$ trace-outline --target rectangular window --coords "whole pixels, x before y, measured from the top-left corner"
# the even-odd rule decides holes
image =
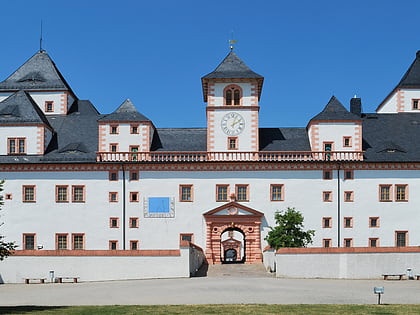
[[[238,138],[236,137],[229,137],[228,140],[228,149],[231,150],[237,150],[238,148]]]
[[[130,180],[133,181],[138,181],[139,178],[138,173],[137,171],[130,171]]]
[[[324,248],[328,248],[332,246],[332,240],[330,239],[323,239],[323,246]]]
[[[34,250],[35,248],[35,238],[36,234],[23,234],[23,249],[26,250]]]
[[[8,154],[11,155],[22,154],[26,154],[26,139],[24,138],[8,138]]]
[[[118,172],[116,171],[110,171],[109,174],[109,180],[112,181],[118,181]]]
[[[56,202],[68,202],[68,186],[56,186]]]
[[[138,240],[130,240],[130,249],[133,250],[138,250],[139,248],[138,244]]]
[[[130,192],[130,202],[139,202],[139,193],[137,192]]]
[[[85,186],[72,186],[72,202],[85,202]]]
[[[25,202],[36,202],[35,187],[34,185],[25,185],[23,186],[22,187],[22,201]]]
[[[110,134],[118,134],[119,132],[119,130],[118,125],[111,125],[110,128]]]
[[[117,250],[118,248],[118,241],[116,240],[112,240],[110,241],[109,242],[109,250]]]
[[[216,201],[228,201],[228,193],[229,185],[216,185]]]
[[[109,223],[110,228],[119,228],[119,218],[117,217],[111,217]]]
[[[180,185],[179,188],[179,200],[182,202],[189,202],[193,201],[193,186],[191,185]]]
[[[403,247],[408,246],[408,232],[406,231],[396,231],[395,234],[395,238],[396,246],[399,247]]]
[[[352,247],[353,245],[353,240],[351,238],[347,238],[345,239],[344,240],[344,247]]]
[[[420,109],[419,104],[419,99],[413,99],[412,102],[412,109],[414,110],[418,110]]]
[[[283,185],[277,184],[272,184],[271,186],[270,184],[271,195],[270,197],[271,201],[283,201]]]
[[[133,125],[133,123],[130,127],[130,133],[133,134],[139,134],[139,130],[138,125]]]
[[[139,226],[139,218],[137,217],[131,217],[129,220],[129,227],[132,228],[138,228]]]
[[[54,101],[45,101],[45,112],[52,112],[54,111],[53,102]]]
[[[180,234],[180,237],[181,241],[189,242],[193,242],[193,234],[189,233],[185,234],[184,232],[184,234]]]
[[[66,234],[56,234],[56,249],[59,250],[67,250],[68,248],[68,235]]]
[[[138,159],[138,154],[136,153],[131,153],[130,156],[130,160],[133,161],[137,161]],[[129,151],[132,152],[138,152],[139,150],[139,146],[129,146]]]
[[[407,185],[395,185],[395,201],[408,201],[408,196]]]
[[[345,191],[344,194],[344,201],[347,202],[353,202],[354,200],[354,192],[352,191]]]
[[[344,228],[353,228],[353,218],[351,217],[345,217],[344,220]]]
[[[379,217],[369,217],[369,227],[372,228],[376,228],[380,227],[380,224]]]
[[[118,202],[118,192],[109,192],[109,202]]]
[[[379,199],[381,202],[385,202],[392,201],[391,197],[391,193],[392,187],[391,185],[379,185]]]
[[[110,152],[118,152],[118,144],[114,143],[111,143],[110,146]]]
[[[323,173],[323,179],[326,180],[332,180],[333,178],[332,171],[328,170],[324,170]]]
[[[236,185],[236,200],[239,201],[247,201],[249,200],[248,193],[248,185]]]
[[[12,194],[8,193],[9,194],[5,194],[5,199],[8,200],[12,200]]]
[[[72,234],[72,249],[75,250],[83,250],[84,248],[84,234]]]
[[[322,224],[323,228],[332,228],[332,218],[330,217],[324,217],[322,220]]]
[[[330,191],[324,191],[323,194],[323,201],[326,202],[332,202],[332,192]]]
[[[379,238],[369,238],[369,247],[379,247]]]
[[[352,138],[348,136],[344,136],[346,137],[343,137],[343,147],[351,147],[352,145],[351,138],[352,140]]]
[[[344,179],[346,180],[350,180],[354,179],[354,174],[352,170],[344,170]]]

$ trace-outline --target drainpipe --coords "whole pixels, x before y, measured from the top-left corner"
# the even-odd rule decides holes
[[[340,177],[340,164],[337,164],[337,222],[337,247],[340,247],[341,241],[341,204]]]
[[[123,180],[122,187],[122,233],[122,249],[125,250],[126,248],[126,187],[125,172],[124,165],[123,163],[121,164],[122,168],[122,182]]]

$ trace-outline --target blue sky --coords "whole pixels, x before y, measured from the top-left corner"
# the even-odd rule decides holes
[[[78,1],[30,1],[16,0],[2,2],[0,21],[2,44],[0,51],[0,80],[2,81],[39,49],[40,21],[43,20],[43,45],[79,98],[91,100],[101,113],[109,113],[116,109],[126,98],[130,98],[139,110],[154,122],[156,127],[205,127],[206,123],[200,78],[213,70],[229,52],[228,41],[232,35],[237,42],[235,52],[251,69],[265,77],[260,106],[260,127],[291,127],[306,126],[310,118],[321,111],[333,94],[347,107],[353,95],[361,96],[364,112],[372,112],[395,86],[414,59],[416,51],[420,49],[419,17],[420,1],[357,0],[349,1],[310,0],[290,1],[275,0],[187,1]]]

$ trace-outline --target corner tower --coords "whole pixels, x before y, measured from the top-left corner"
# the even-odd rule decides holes
[[[258,135],[258,124],[259,102],[264,78],[260,75],[254,72],[231,50],[230,52],[216,69],[202,78],[202,83],[204,100],[207,104],[206,112],[207,116],[207,151],[210,152],[256,152],[259,150]]]

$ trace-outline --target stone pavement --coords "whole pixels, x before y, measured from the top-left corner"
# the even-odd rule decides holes
[[[161,304],[238,304],[253,303],[282,304],[377,304],[377,297],[373,292],[373,286],[385,286],[385,293],[381,298],[383,304],[409,304],[420,303],[420,281],[412,280],[395,281],[391,280],[339,280],[317,279],[292,279],[276,278],[257,267],[247,267],[247,265],[224,265],[215,267],[211,265],[207,272],[209,276],[205,277],[170,279],[138,280],[96,282],[31,284],[8,284],[0,285],[0,306],[27,305],[52,306],[79,305],[138,305]]]

